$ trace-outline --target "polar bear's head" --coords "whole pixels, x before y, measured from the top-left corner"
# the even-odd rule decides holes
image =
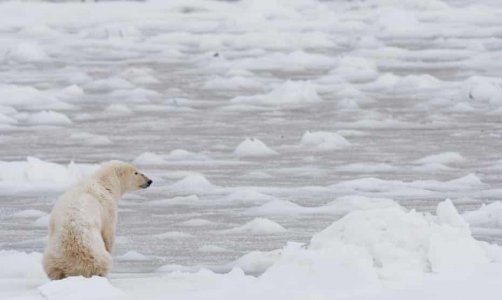
[[[112,161],[103,166],[110,170],[118,179],[120,183],[120,187],[123,192],[128,192],[148,188],[152,184],[152,180],[139,171],[132,165],[128,163],[120,161]]]

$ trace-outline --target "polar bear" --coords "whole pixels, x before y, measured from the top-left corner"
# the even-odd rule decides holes
[[[117,209],[118,201],[124,193],[149,187],[152,181],[133,166],[127,163],[119,161],[112,161],[105,164],[87,180],[69,189],[57,201],[50,215],[48,244],[43,257],[43,267],[49,278],[53,280],[60,279],[70,276],[79,276],[90,277],[94,275],[106,276],[112,265],[112,259],[111,252],[113,247],[117,218]]]

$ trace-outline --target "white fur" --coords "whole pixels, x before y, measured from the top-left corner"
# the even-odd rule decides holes
[[[90,277],[95,275],[106,276],[112,266],[112,259],[111,252],[113,247],[117,220],[117,207],[118,201],[124,193],[142,188],[149,179],[142,174],[138,173],[132,165],[117,161],[113,161],[106,164],[88,180],[77,185],[65,192],[58,200],[51,213],[49,228],[49,236],[48,245],[44,254],[43,263],[44,269],[50,279],[60,279],[70,276],[80,276]]]

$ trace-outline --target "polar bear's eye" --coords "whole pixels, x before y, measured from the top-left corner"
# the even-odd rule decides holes
[[[134,172],[134,175],[138,175],[138,172]]]

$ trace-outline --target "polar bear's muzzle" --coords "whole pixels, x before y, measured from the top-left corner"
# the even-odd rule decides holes
[[[145,183],[140,186],[141,188],[145,189],[149,187],[151,185],[153,181],[145,176]]]

